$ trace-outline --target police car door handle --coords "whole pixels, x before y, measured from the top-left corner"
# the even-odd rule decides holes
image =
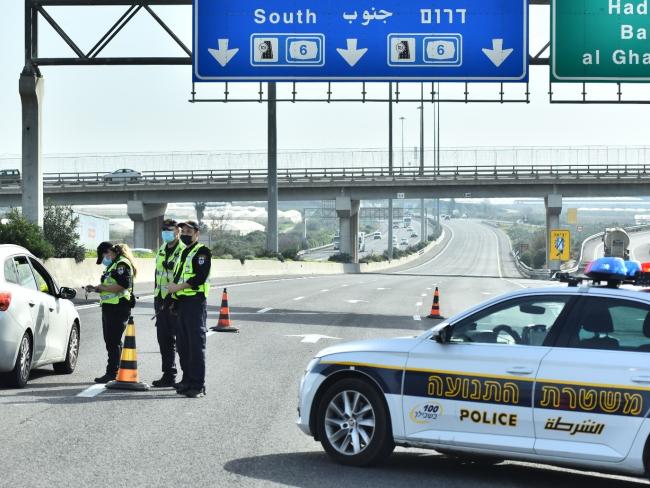
[[[650,376],[644,375],[646,376],[636,376],[631,378],[632,381],[638,383],[643,383],[650,384]]]
[[[30,307],[34,307],[35,306],[35,302],[31,301],[30,300],[29,305]]]
[[[528,375],[533,374],[533,370],[529,368],[521,366],[515,366],[508,368],[506,371],[511,374],[518,375]]]

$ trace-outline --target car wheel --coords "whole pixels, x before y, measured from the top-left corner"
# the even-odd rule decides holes
[[[19,388],[23,388],[27,383],[31,369],[32,359],[32,344],[29,334],[26,332],[23,336],[20,342],[15,365],[12,371],[7,374],[8,385]]]
[[[79,328],[78,324],[74,322],[70,333],[66,357],[64,362],[53,364],[54,371],[58,374],[70,374],[74,372],[78,359],[80,339]]]
[[[354,466],[366,466],[380,462],[392,452],[395,446],[393,440],[388,412],[383,399],[374,387],[364,380],[349,377],[334,384],[324,394],[319,405],[317,416],[319,438],[325,450],[333,459],[342,464]]]

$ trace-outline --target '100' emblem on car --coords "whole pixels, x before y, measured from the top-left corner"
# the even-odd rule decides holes
[[[428,381],[428,395],[434,397],[473,401],[492,402],[496,403],[518,405],[520,400],[519,387],[514,382],[469,378],[464,378],[457,376],[443,376],[434,374],[429,376]]]

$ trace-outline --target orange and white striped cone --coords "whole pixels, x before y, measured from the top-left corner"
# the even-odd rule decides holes
[[[139,381],[137,361],[136,334],[134,321],[133,317],[129,317],[124,340],[124,344],[121,355],[120,366],[116,380],[110,382],[106,384],[106,389],[117,389],[141,391],[145,391],[149,389],[148,385]]]
[[[444,317],[440,314],[439,291],[438,287],[436,287],[434,293],[433,297],[433,301],[430,316],[429,314],[428,318],[433,319],[444,319]]]
[[[217,326],[211,329],[217,332],[225,332],[234,333],[239,332],[239,329],[233,326],[230,319],[230,314],[228,302],[228,295],[227,290],[228,289],[224,288],[222,296],[222,301],[220,310],[220,314]]]

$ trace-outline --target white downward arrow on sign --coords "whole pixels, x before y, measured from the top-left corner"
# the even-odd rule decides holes
[[[368,50],[367,48],[357,49],[358,39],[347,39],[347,49],[337,48],[338,52],[343,58],[351,67],[355,66],[358,62],[365,54]]]
[[[299,337],[304,338],[300,341],[303,343],[317,343],[319,340],[324,339],[339,340],[342,338],[333,337],[317,334],[306,334],[302,335],[288,335],[285,337]]]
[[[238,53],[239,49],[237,48],[232,49],[228,49],[229,45],[229,39],[218,39],[218,49],[213,49],[209,48],[208,50],[218,63],[224,68],[234,56]]]
[[[499,67],[508,57],[513,51],[513,48],[503,49],[503,39],[492,39],[492,49],[486,48],[482,49],[483,53],[491,60],[496,67]]]

